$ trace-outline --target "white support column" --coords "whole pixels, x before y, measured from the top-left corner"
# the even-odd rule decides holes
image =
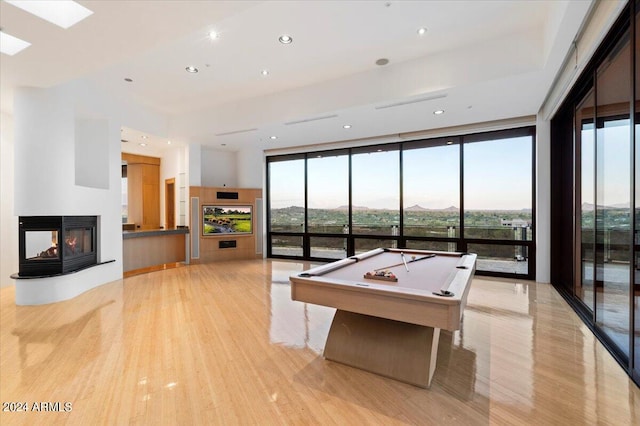
[[[536,242],[536,281],[546,283],[550,283],[550,239],[551,235],[550,214],[551,187],[550,174],[550,121],[543,119],[539,113],[536,123],[536,204],[535,208],[536,222],[535,238]]]

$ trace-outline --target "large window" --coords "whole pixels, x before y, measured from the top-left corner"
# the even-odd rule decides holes
[[[344,184],[349,180],[349,161],[348,152],[342,151],[338,152],[322,153],[307,159],[308,199],[308,226],[309,232],[318,233],[342,233],[349,221],[349,186]]]
[[[314,156],[309,156],[307,160],[307,197],[308,233],[313,234],[325,234],[321,236],[314,236],[309,238],[309,258],[339,259],[347,257],[347,241],[342,235],[347,232],[349,221],[349,186],[344,184],[349,181],[349,156],[347,150],[319,153]]]
[[[576,191],[577,203],[580,207],[579,223],[576,228],[576,241],[581,241],[576,249],[580,252],[580,263],[576,285],[576,293],[587,307],[592,311],[594,304],[594,275],[595,245],[595,161],[595,102],[594,89],[589,91],[575,109],[576,149],[576,156],[581,159],[577,161],[578,173],[580,180],[579,191]]]
[[[353,150],[352,159],[352,219],[353,233],[358,234],[381,235],[397,235],[400,223],[399,212],[400,201],[399,190],[399,152],[396,146],[388,146],[371,151],[371,148]]]
[[[403,205],[404,233],[405,237],[437,237],[452,238],[459,237],[460,219],[460,149],[459,138],[446,138],[409,144],[405,144],[403,151]]]
[[[596,128],[595,159],[596,169],[594,185],[596,194],[595,219],[596,250],[595,257],[596,299],[596,323],[606,334],[625,354],[629,354],[629,315],[630,269],[632,232],[631,225],[631,186],[630,101],[631,95],[630,68],[630,45],[628,30],[596,71]]]
[[[378,247],[421,248],[446,251],[463,251],[474,250],[479,254],[478,273],[534,278],[532,258],[535,254],[533,236],[533,167],[534,127],[516,129],[465,136],[458,136],[276,157],[268,157],[268,255],[274,257],[322,260],[340,259]]]
[[[302,235],[305,225],[305,158],[292,157],[284,161],[270,161],[268,165],[269,187],[269,197],[270,209],[269,213],[270,231],[289,233],[294,235],[282,235],[270,234],[268,244],[271,255],[280,256],[293,256],[300,257],[304,256]]]
[[[465,139],[464,152],[464,237],[475,244],[467,249],[478,254],[478,270],[519,273],[528,269],[529,251],[527,245],[515,245],[514,241],[525,242],[533,240],[533,201],[532,197],[533,173],[533,154],[532,135],[515,135],[511,136],[486,134]],[[482,244],[479,240],[496,240],[489,244]]]

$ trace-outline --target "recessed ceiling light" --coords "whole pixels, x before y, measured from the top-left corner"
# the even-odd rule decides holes
[[[149,137],[145,135],[140,136],[143,138],[141,139],[146,139]]]
[[[444,113],[446,111],[442,110],[437,110],[433,112],[433,114],[438,115],[440,115]]]
[[[124,78],[124,81],[128,82],[132,82],[134,81],[130,78]]]
[[[171,143],[170,139],[169,141],[168,139],[167,144],[170,145]]]
[[[342,128],[346,129],[350,129],[352,126],[350,124],[346,124],[342,126],[344,127]]]
[[[215,40],[219,38],[219,34],[218,33],[214,31],[210,31],[208,34],[208,36],[211,40]]]
[[[293,40],[291,36],[287,35],[281,35],[278,40],[279,40],[280,43],[284,44],[288,44],[292,43]]]
[[[448,145],[452,145],[453,143],[453,141],[447,141],[446,145],[447,144]]]
[[[422,36],[423,35],[427,32],[427,29],[423,27],[422,27],[417,30],[418,35]]]
[[[379,66],[383,66],[388,64],[389,63],[389,59],[385,58],[381,58],[377,60],[376,60],[375,64]]]
[[[192,66],[188,66],[184,69],[188,72],[191,73],[197,73],[198,71],[198,69],[196,67]]]
[[[148,145],[145,143],[139,143],[139,146],[145,147]]]
[[[270,139],[275,140],[277,139],[277,136],[270,136]]]
[[[18,53],[31,45],[32,44],[28,42],[8,34],[4,32],[0,31],[0,52],[7,55],[12,56]]]
[[[72,26],[91,15],[94,12],[74,1],[69,0],[61,1],[33,1],[11,0],[4,0],[8,3],[49,22],[66,29]]]
[[[263,76],[267,76],[269,73],[270,72],[266,69],[265,69],[261,71],[261,73]]]

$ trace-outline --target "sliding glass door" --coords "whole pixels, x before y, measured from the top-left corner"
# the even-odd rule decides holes
[[[551,281],[628,373],[640,385],[640,110],[640,1],[632,1],[627,4],[551,121],[551,230]],[[564,262],[572,250],[573,262]]]
[[[592,321],[618,350],[623,357],[630,356],[630,297],[632,278],[632,186],[631,179],[633,171],[631,137],[630,102],[631,62],[629,31],[626,32],[609,54],[593,72],[587,92],[577,104],[575,113],[576,215],[575,237],[576,245],[576,274],[574,293],[584,306]]]
[[[629,356],[629,312],[631,241],[631,157],[629,104],[630,80],[630,44],[628,31],[609,56],[599,67],[596,73],[596,198],[595,221],[596,240],[595,265],[596,275],[596,323],[625,355]]]
[[[576,267],[578,274],[576,281],[576,294],[592,314],[594,309],[594,279],[595,270],[594,266],[595,252],[595,208],[596,204],[595,193],[595,99],[593,88],[583,99],[576,109],[576,141],[577,169],[579,177],[579,190],[576,194],[578,210],[576,233],[578,260]]]

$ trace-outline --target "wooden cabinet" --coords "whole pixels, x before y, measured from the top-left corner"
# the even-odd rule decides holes
[[[191,263],[205,263],[215,261],[223,261],[262,258],[262,219],[261,202],[259,209],[257,200],[262,200],[262,190],[257,188],[199,187],[193,186],[189,188],[190,206],[194,208],[194,203],[197,199],[197,211],[191,211],[191,218],[197,217],[197,223],[191,223],[192,235],[191,233],[192,254],[198,252],[197,258],[191,258]],[[203,205],[234,206],[251,206],[253,213],[253,225],[251,234],[240,234],[228,233],[202,235],[203,219]]]
[[[127,154],[122,153],[123,160],[127,162],[128,196],[128,222],[135,224],[136,229],[144,230],[160,228],[160,159],[158,158]]]

